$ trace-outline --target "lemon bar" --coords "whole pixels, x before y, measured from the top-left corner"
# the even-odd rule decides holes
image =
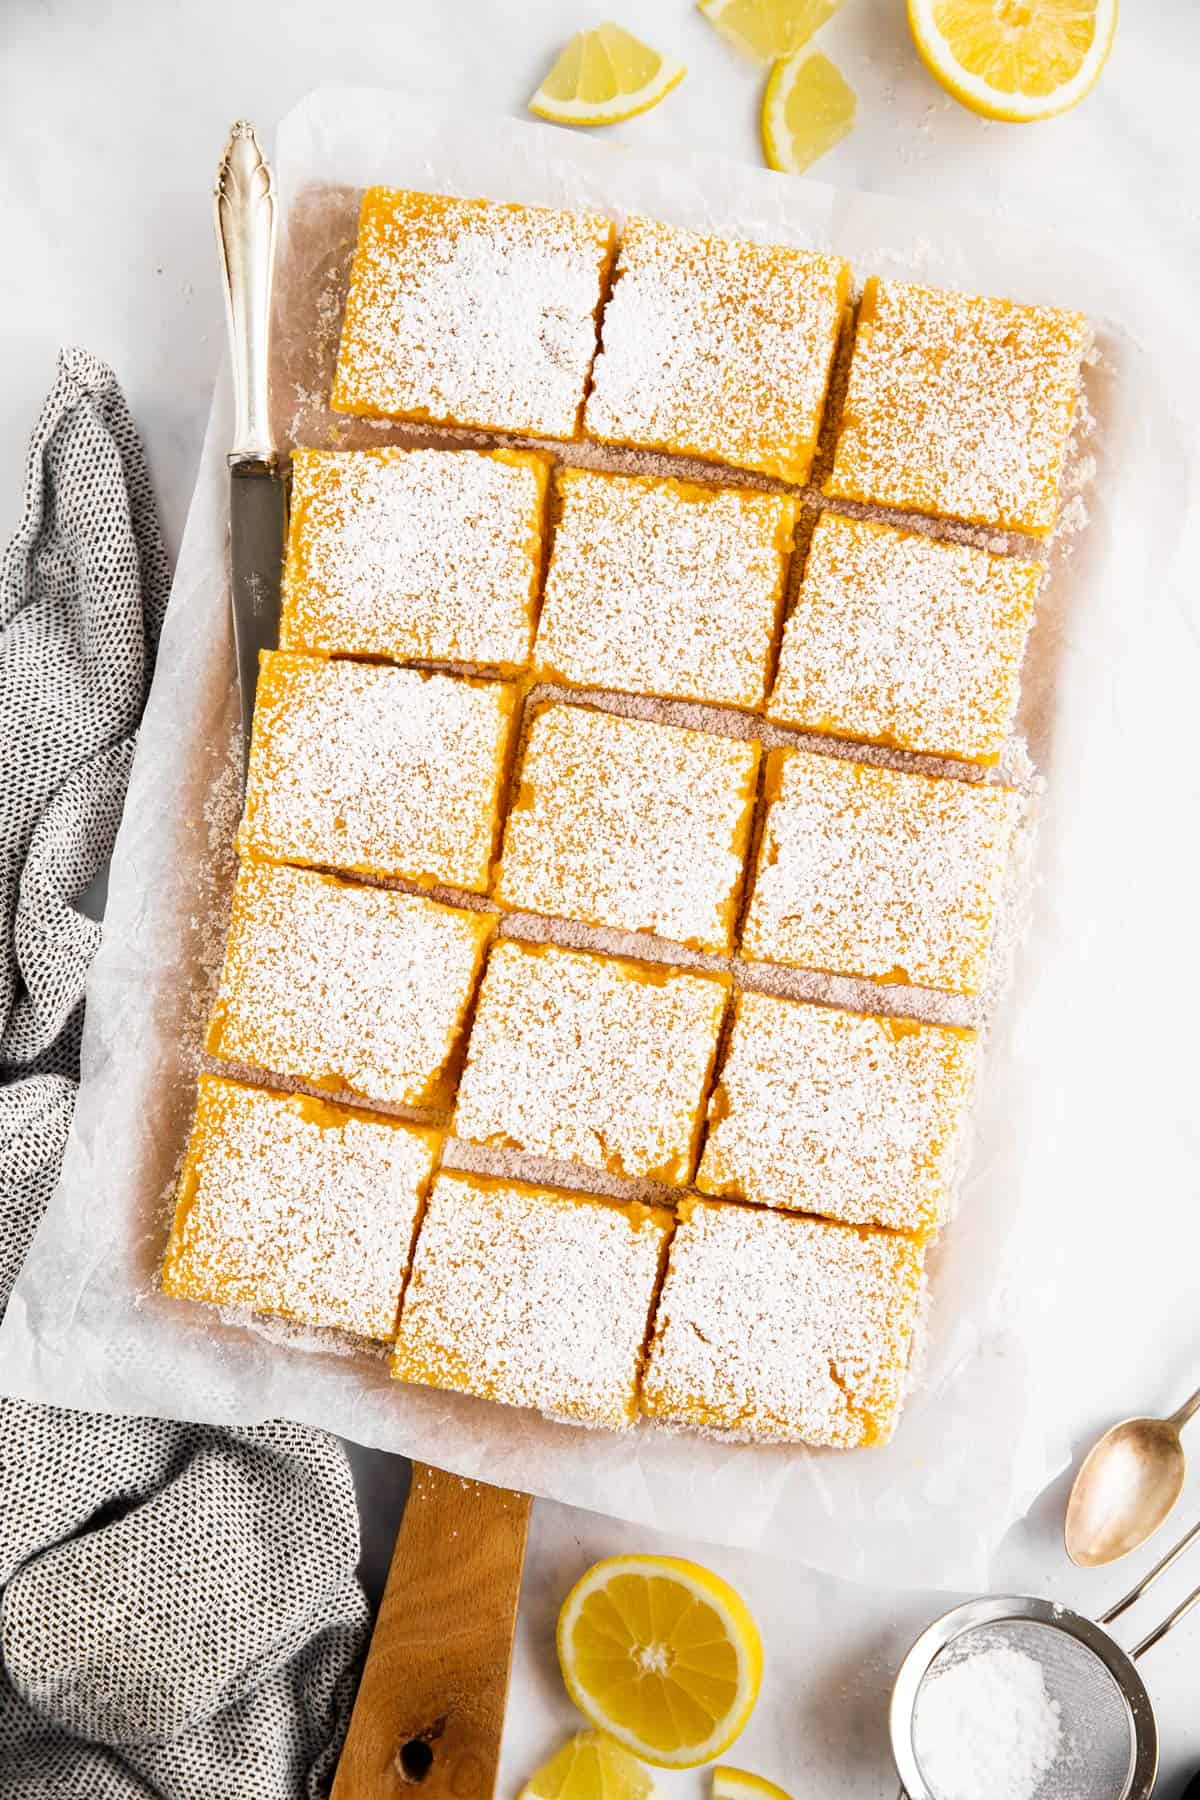
[[[787,750],[771,752],[766,777],[768,807],[742,945],[747,958],[962,993],[976,993],[982,984],[1015,823],[1016,796],[1000,786],[900,772],[828,756]]]
[[[418,1215],[441,1143],[438,1135],[377,1114],[357,1112],[303,1095],[282,1094],[211,1076],[201,1076],[195,1119],[178,1191],[177,1210],[161,1278],[168,1294],[273,1315],[308,1326],[334,1327],[375,1339],[392,1339]]]
[[[289,533],[280,634],[282,650],[474,664],[514,671],[529,661],[541,567],[541,540],[548,465],[543,455],[506,450],[488,452],[385,448],[349,452],[293,451]]]
[[[891,1437],[903,1402],[905,1376],[923,1291],[923,1250],[910,1239],[891,1233],[718,1202],[683,1201],[672,1243],[642,1390],[642,1410],[662,1422],[742,1437],[849,1449],[882,1443]]]
[[[767,711],[772,720],[798,728],[994,765],[1010,731],[1019,696],[1021,663],[1043,567],[964,544],[945,543],[879,523],[825,514],[815,529],[794,609],[786,622],[776,683]]]
[[[516,697],[512,684],[462,679],[414,670],[267,652],[261,658],[240,850],[270,859],[484,891],[488,886]]]
[[[472,1175],[443,1172],[434,1184],[419,1234],[392,1363],[397,1378],[541,1411],[587,1425],[621,1430],[637,1417],[637,1393],[650,1317],[672,1216],[667,1210]]]
[[[449,1105],[453,1067],[494,916],[442,905],[424,896],[350,884],[322,873],[249,859],[239,868],[221,986],[204,1047],[212,1055],[378,1102],[424,1106]]]
[[[463,1140],[591,1166],[615,1175],[686,1185],[696,1163],[703,1104],[730,984],[729,976],[697,975],[656,965],[504,940],[494,945],[486,966],[458,1095],[453,1131]]]
[[[364,193],[331,404],[336,411],[558,437],[575,436],[596,343],[596,321],[612,259],[614,227],[604,216],[375,187]]]
[[[699,235],[636,216],[626,222],[584,419],[584,435],[598,440],[695,456],[794,482],[806,481],[818,437],[839,328],[849,292],[849,266],[840,258],[781,246]]]
[[[1090,328],[1080,313],[872,278],[864,290],[828,494],[1044,536],[1050,532],[1057,516],[1061,478]]]
[[[785,575],[795,522],[795,503],[786,496],[664,480],[563,470],[555,480],[560,511],[549,564],[535,650],[536,673],[542,678],[569,684],[755,709],[764,705],[766,673],[782,609]]]
[[[976,1047],[975,1034],[968,1030],[867,1015],[746,991],[737,996],[733,1026],[718,1083],[709,1104],[709,1127],[696,1185],[713,1196],[820,1215],[849,1224],[882,1226],[928,1238],[945,1218],[960,1132],[968,1101]]]
[[[720,951],[731,946],[757,788],[758,743],[608,713],[572,704],[549,704],[536,711],[528,730],[515,801],[508,819],[493,896],[504,905],[634,931],[651,932],[697,949]]]

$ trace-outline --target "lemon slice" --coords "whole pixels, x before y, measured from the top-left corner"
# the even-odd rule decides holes
[[[957,100],[977,114],[1015,123],[1053,116],[1077,103],[1094,85],[1109,54],[1116,26],[1118,0],[908,0],[909,23],[918,51],[932,74]]]
[[[769,62],[790,54],[804,45],[838,9],[843,0],[697,0],[698,9],[727,38],[741,50],[760,61]]]
[[[520,1791],[518,1800],[658,1800],[661,1793],[651,1772],[611,1738],[599,1731],[582,1731],[570,1738],[530,1779]]]
[[[802,49],[776,63],[767,84],[761,112],[761,129],[765,158],[771,169],[800,174],[847,135],[853,127],[857,98],[833,63],[819,51]]]
[[[711,1800],[790,1800],[790,1796],[780,1787],[755,1774],[729,1766],[718,1766],[712,1771]]]
[[[570,39],[530,102],[529,109],[540,117],[562,124],[593,125],[624,121],[653,107],[684,78],[685,66],[670,61],[611,21]]]
[[[592,1567],[569,1593],[558,1618],[558,1655],[568,1692],[588,1719],[646,1761],[666,1767],[691,1767],[717,1756],[742,1730],[755,1704],[761,1679],[762,1651],[758,1631],[744,1602],[728,1584],[703,1567],[685,1560],[645,1555],[608,1558]]]

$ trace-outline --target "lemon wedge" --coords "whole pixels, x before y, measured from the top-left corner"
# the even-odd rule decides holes
[[[1095,84],[1111,49],[1117,21],[1117,0],[908,0],[909,23],[918,51],[932,74],[962,104],[982,116],[1013,122],[1025,122],[1052,116],[1078,103]]]
[[[712,1771],[711,1800],[790,1800],[790,1796],[783,1789],[758,1775],[729,1766],[718,1766]]]
[[[612,1739],[597,1731],[582,1731],[570,1738],[530,1779],[520,1791],[518,1800],[659,1800],[660,1792],[651,1772]]]
[[[670,61],[619,26],[610,22],[575,36],[567,44],[529,103],[529,109],[540,117],[562,124],[595,125],[622,122],[655,106],[684,78],[685,67]]]
[[[758,60],[766,62],[788,55],[804,45],[838,9],[843,0],[697,0],[698,9],[725,37],[743,51]]]
[[[726,1582],[698,1564],[674,1558],[635,1555],[609,1558],[594,1565],[570,1591],[559,1615],[557,1638],[560,1665],[571,1698],[590,1721],[644,1760],[666,1767],[692,1767],[719,1754],[741,1732],[756,1702],[762,1673],[762,1647],[754,1621],[741,1598]]]
[[[772,169],[800,174],[847,135],[853,127],[857,98],[833,63],[819,51],[805,48],[776,62],[766,87],[761,114],[761,132],[766,161]]]

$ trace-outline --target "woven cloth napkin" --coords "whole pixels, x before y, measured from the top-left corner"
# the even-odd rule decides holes
[[[284,1422],[231,1430],[67,1412],[0,1398],[0,1800],[311,1800],[327,1791],[345,1730],[370,1620],[357,1578],[358,1520],[349,1464],[335,1437]],[[139,439],[112,372],[87,352],[65,351],[30,449],[24,515],[0,573],[0,1316],[57,1175],[72,1116],[78,1072],[85,980],[101,927],[77,906],[112,851],[168,591],[170,574]]]

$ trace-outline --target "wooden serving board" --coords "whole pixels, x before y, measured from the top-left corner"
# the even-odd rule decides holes
[[[412,1800],[413,1789],[448,1800],[491,1800],[495,1787],[515,1625],[531,1505],[530,1497],[413,1463],[412,1483],[331,1800]]]

